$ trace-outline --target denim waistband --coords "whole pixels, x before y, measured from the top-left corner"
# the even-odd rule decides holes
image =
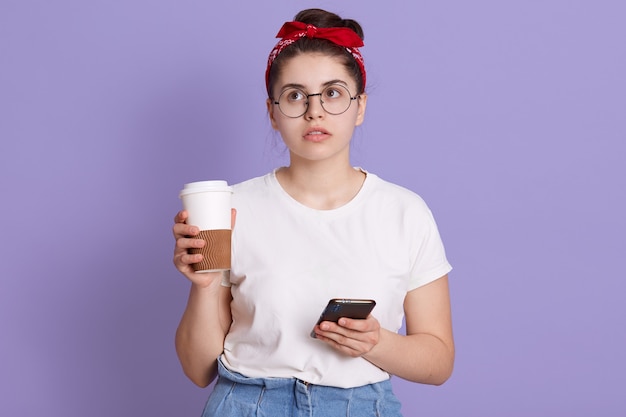
[[[206,404],[203,416],[236,417],[246,416],[277,417],[304,417],[327,416],[370,417],[378,416],[393,417],[401,417],[400,403],[393,393],[390,379],[353,388],[343,388],[311,384],[296,378],[261,378],[249,377],[228,369],[220,358],[218,362],[218,380]]]
[[[267,389],[282,388],[288,387],[300,383],[308,386],[313,385],[309,383],[296,378],[282,378],[278,377],[264,378],[252,378],[230,370],[224,365],[220,357],[218,360],[218,373],[219,377],[224,378],[236,383],[248,385],[262,386]]]

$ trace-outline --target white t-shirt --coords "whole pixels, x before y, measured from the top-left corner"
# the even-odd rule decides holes
[[[368,173],[360,192],[347,205],[331,210],[315,210],[303,205],[284,192],[273,173],[234,185],[233,205],[237,210],[237,220],[233,232],[230,282],[233,299],[231,306],[233,322],[225,341],[223,360],[226,367],[249,377],[293,377],[315,384],[348,388],[382,381],[389,378],[389,374],[362,358],[352,358],[337,352],[321,341],[310,337],[310,333],[321,312],[330,298],[371,298],[377,303],[372,313],[384,328],[396,332],[401,328],[403,317],[403,302],[407,292],[440,278],[451,270],[434,219],[424,201],[415,193]]]

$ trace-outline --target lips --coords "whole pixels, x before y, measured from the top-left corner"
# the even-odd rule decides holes
[[[318,128],[309,128],[305,133],[303,137],[306,140],[314,142],[318,142],[322,141],[330,136],[329,132],[324,129]]]

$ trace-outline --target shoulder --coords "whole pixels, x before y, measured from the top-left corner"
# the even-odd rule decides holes
[[[232,205],[243,215],[243,211],[249,211],[253,213],[263,212],[265,210],[274,210],[280,205],[281,195],[278,183],[273,172],[257,177],[249,179],[233,185]]]
[[[273,174],[269,173],[264,175],[245,180],[241,182],[237,183],[233,185],[233,190],[241,192],[246,191],[251,189],[253,190],[257,188],[261,185],[267,182],[268,178]]]
[[[233,199],[249,198],[253,198],[256,196],[263,196],[267,195],[267,191],[272,187],[273,181],[273,173],[267,173],[269,174],[249,179],[233,185]]]
[[[371,200],[380,202],[382,204],[394,206],[398,208],[428,212],[430,211],[424,199],[417,193],[403,186],[387,181],[372,173],[367,173],[370,189],[370,196]]]

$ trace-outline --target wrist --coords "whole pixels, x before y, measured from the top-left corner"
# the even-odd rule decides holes
[[[204,293],[205,292],[217,292],[222,286],[222,282],[224,278],[224,274],[228,273],[228,271],[218,271],[214,272],[209,272],[197,273],[193,272],[190,274],[188,276],[192,284],[192,288],[196,291]]]

